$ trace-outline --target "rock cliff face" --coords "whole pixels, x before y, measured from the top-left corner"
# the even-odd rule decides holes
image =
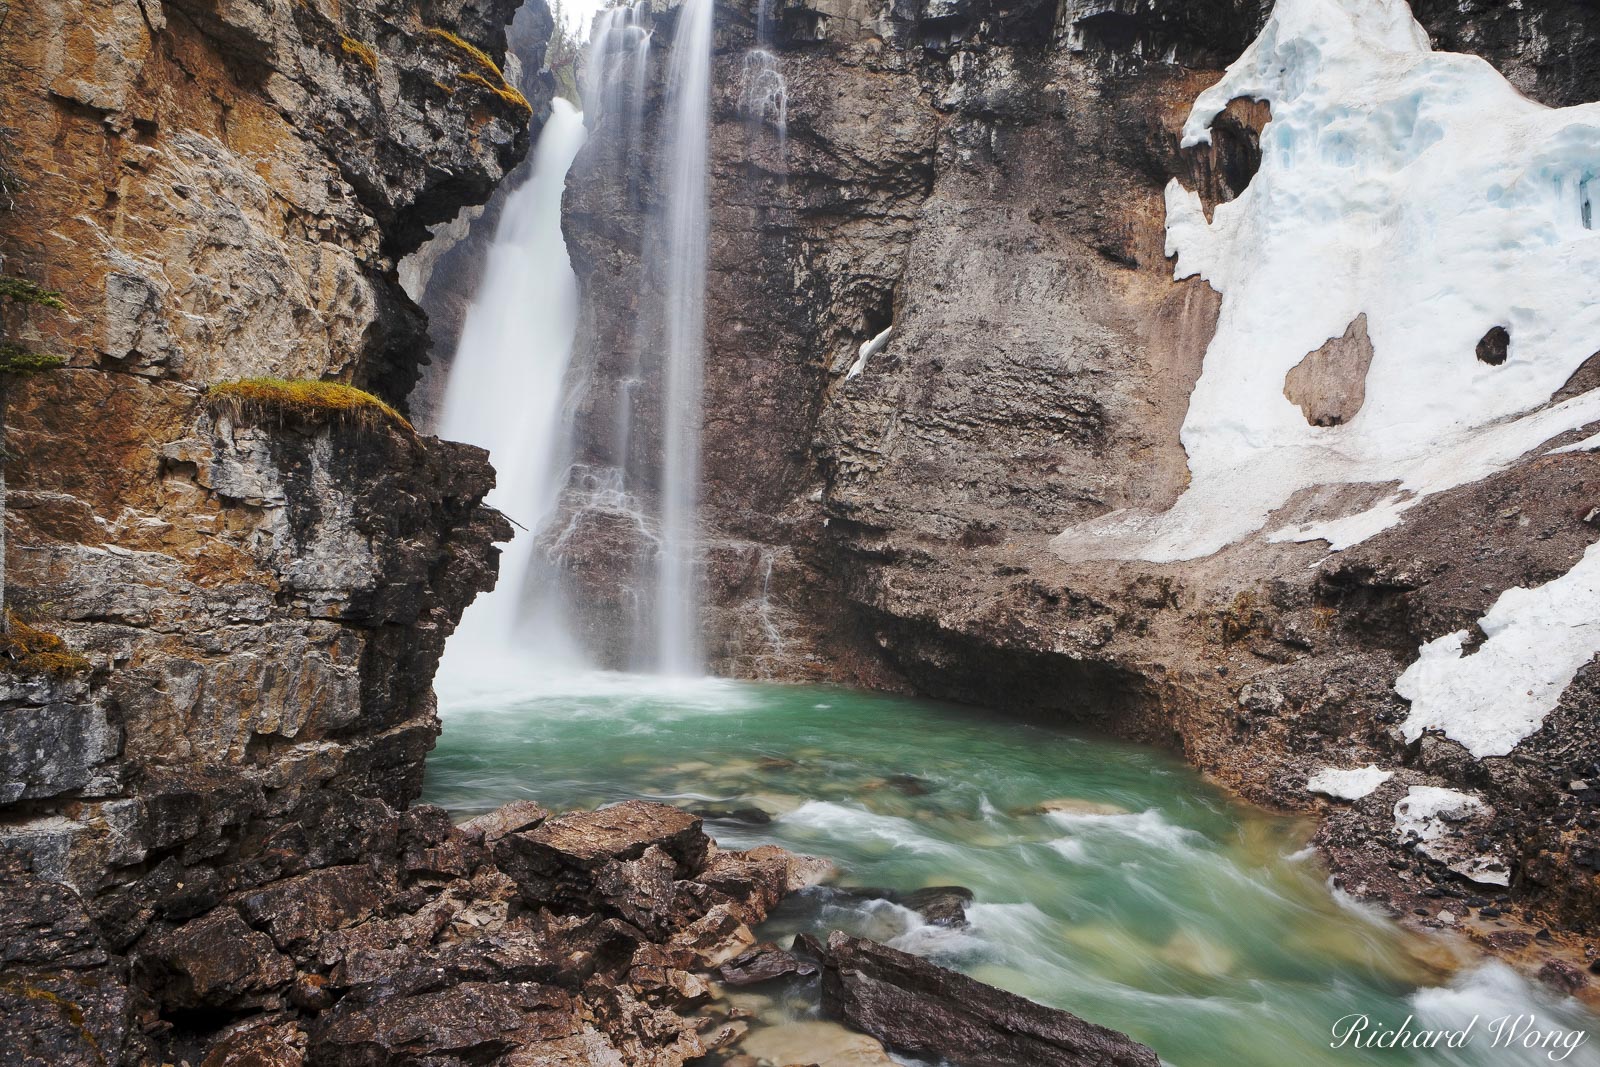
[[[1348,884],[1433,920],[1439,897],[1500,897],[1559,934],[1600,920],[1592,873],[1597,737],[1583,710],[1593,705],[1594,665],[1582,668],[1543,727],[1506,757],[1478,759],[1436,734],[1408,743],[1397,727],[1408,711],[1394,684],[1425,642],[1475,625],[1507,587],[1533,587],[1567,573],[1592,541],[1593,454],[1539,455],[1408,510],[1401,524],[1346,551],[1255,536],[1182,564],[1092,560],[1051,549],[1056,533],[1119,509],[1165,510],[1189,484],[1181,427],[1222,303],[1203,280],[1173,281],[1162,192],[1172,178],[1198,193],[1207,213],[1245,190],[1259,167],[1267,105],[1236,99],[1215,122],[1211,144],[1183,149],[1179,134],[1194,100],[1254,39],[1271,6],[1257,3],[894,3],[806,0],[775,7],[772,51],[787,84],[787,129],[751,110],[743,81],[757,21],[753,5],[719,5],[712,139],[713,209],[704,443],[708,650],[719,671],[895,687],[1098,727],[1180,748],[1198,765],[1262,802],[1325,811],[1324,844]],[[653,175],[631,187],[604,119],[576,165],[568,196],[568,237],[584,289],[589,343],[579,462],[605,465],[616,396],[639,280],[640,202],[651,203]],[[1414,12],[1439,48],[1481,54],[1527,95],[1556,107],[1600,97],[1595,12],[1588,4],[1419,3]],[[577,507],[563,544],[602,647],[619,648],[629,623],[616,579],[649,545],[620,517]],[[1313,425],[1339,425],[1363,403],[1350,380],[1372,360],[1364,319],[1308,357],[1287,388]],[[1468,856],[1403,840],[1395,809],[1414,785],[1463,791],[1483,807],[1440,824]],[[1393,772],[1374,793],[1332,806],[1306,788],[1314,771],[1370,763]],[[1291,500],[1276,526],[1331,508],[1359,509],[1373,488],[1353,486]],[[647,122],[659,120],[660,85],[647,104]],[[1594,384],[1581,370],[1561,397]]]
[[[4,268],[62,292],[67,310],[6,321],[9,334],[69,358],[64,370],[9,386],[8,606],[26,623],[59,635],[88,668],[51,675],[14,663],[0,678],[0,838],[6,899],[24,902],[7,919],[38,934],[7,940],[3,1014],[35,1023],[21,1062],[164,1062],[168,1047],[200,1042],[234,1010],[258,1010],[278,978],[226,973],[249,964],[223,956],[194,981],[230,991],[155,1004],[127,955],[206,938],[191,918],[248,957],[262,923],[212,909],[309,870],[364,861],[367,843],[356,823],[385,824],[420,791],[422,759],[437,732],[430,678],[464,604],[491,584],[505,521],[480,504],[493,479],[482,451],[418,436],[402,419],[350,420],[334,412],[238,411],[208,397],[210,384],[253,376],[343,381],[401,404],[426,356],[422,312],[399,289],[393,264],[463,205],[480,202],[525,153],[549,89],[518,96],[498,73],[513,4],[471,0],[282,3],[251,0],[29,0],[0,8],[8,210],[0,214]]]

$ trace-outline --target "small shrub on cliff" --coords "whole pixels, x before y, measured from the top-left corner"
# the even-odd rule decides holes
[[[5,615],[6,627],[0,634],[0,668],[20,673],[65,676],[89,670],[92,665],[85,657],[71,650],[60,636],[37,628],[7,611]]]
[[[487,53],[450,31],[435,27],[428,27],[426,33],[446,42],[465,54],[482,68],[482,72],[467,72],[456,74],[458,80],[481,85],[512,105],[532,114],[532,106],[519,91],[508,83],[501,69]],[[492,75],[492,80],[485,75]]]
[[[259,377],[213,384],[208,391],[208,399],[213,409],[237,418],[282,422],[291,418],[312,423],[330,422],[369,430],[393,426],[412,431],[410,422],[392,407],[370,393],[342,383],[313,380],[288,380],[279,378]]]
[[[378,71],[379,61],[377,53],[371,46],[359,40],[346,36],[341,36],[341,49],[344,54],[354,57],[374,73]]]

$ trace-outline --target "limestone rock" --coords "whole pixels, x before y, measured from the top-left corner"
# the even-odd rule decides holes
[[[1308,355],[1286,374],[1283,390],[1285,397],[1300,407],[1308,423],[1315,426],[1337,426],[1350,421],[1360,410],[1365,398],[1365,382],[1373,357],[1372,343],[1367,332],[1366,317],[1364,313],[1354,320],[1344,335],[1329,341]]]
[[[1093,1064],[1109,1067],[1156,1067],[1160,1060],[1152,1050],[1119,1033],[984,984],[917,957],[835,931],[824,944],[807,937],[804,945],[822,962],[824,1009],[856,1028],[879,1038],[890,1046],[915,1055],[936,1057],[976,1067],[1011,1067],[1016,1064],[1069,1067]]]
[[[555,817],[531,829],[504,836],[493,849],[500,868],[517,881],[523,897],[531,906],[543,904],[571,910],[596,907],[611,901],[613,906],[623,906],[630,874],[644,875],[649,868],[659,893],[661,878],[687,878],[699,872],[705,862],[709,845],[698,818],[671,806],[630,800],[608,808]],[[627,869],[613,865],[635,863]],[[643,859],[653,849],[652,860]]]

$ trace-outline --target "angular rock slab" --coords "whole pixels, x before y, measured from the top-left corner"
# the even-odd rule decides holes
[[[633,872],[620,866],[643,860],[649,849],[671,861],[667,879],[692,877],[704,868],[710,844],[700,819],[672,806],[629,800],[601,810],[576,812],[550,819],[526,831],[509,834],[494,844],[494,856],[501,869],[516,881],[524,900],[531,905],[547,905],[560,909],[592,909],[613,902],[607,899]]]
[[[823,966],[823,1011],[893,1047],[915,1055],[941,1058],[970,1067],[1159,1067],[1156,1052],[1121,1033],[1017,996],[898,950],[835,931],[824,945],[804,934],[796,943],[815,955]]]

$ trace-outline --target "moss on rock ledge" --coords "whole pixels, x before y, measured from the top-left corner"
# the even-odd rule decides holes
[[[0,668],[14,673],[65,675],[75,674],[90,670],[91,664],[87,658],[71,650],[60,636],[37,628],[6,612],[8,626],[6,632],[0,632]]]
[[[368,392],[337,382],[259,377],[213,384],[207,392],[213,410],[225,412],[234,417],[281,422],[290,417],[313,423],[330,422],[370,430],[393,426],[414,433],[411,423],[393,407]]]

